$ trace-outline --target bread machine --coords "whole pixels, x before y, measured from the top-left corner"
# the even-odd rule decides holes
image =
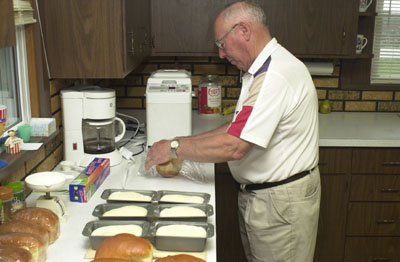
[[[177,136],[187,136],[192,134],[192,94],[191,73],[185,70],[158,70],[153,72],[148,80],[146,90],[146,117],[147,147],[158,141],[164,139],[171,139]]]

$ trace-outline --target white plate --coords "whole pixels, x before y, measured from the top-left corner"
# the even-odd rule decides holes
[[[63,186],[68,176],[62,173],[58,172],[38,172],[40,173],[35,173],[30,175],[25,178],[25,184],[30,188],[33,190],[44,192],[50,192],[58,189]]]

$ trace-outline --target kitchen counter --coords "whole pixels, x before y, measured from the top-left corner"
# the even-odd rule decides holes
[[[334,112],[329,114],[319,114],[319,120],[320,134],[319,143],[321,147],[400,147],[400,114],[396,113],[370,113],[348,112]]]
[[[181,175],[174,178],[164,178],[160,176],[143,176],[138,173],[139,168],[139,164],[130,165],[125,161],[120,165],[111,168],[111,173],[89,201],[88,203],[78,203],[69,201],[69,195],[65,194],[57,193],[52,194],[60,197],[65,204],[70,216],[70,218],[67,223],[61,223],[61,233],[59,239],[53,244],[48,247],[47,258],[47,262],[91,261],[91,259],[83,259],[90,245],[89,238],[82,235],[82,231],[87,222],[98,219],[91,215],[96,205],[107,202],[99,197],[105,189],[119,189],[156,190],[165,190],[188,191],[209,193],[211,196],[209,203],[214,207],[214,215],[208,218],[208,222],[214,225],[214,236],[208,239],[206,247],[207,251],[207,261],[210,262],[216,261],[215,201],[214,164],[200,164],[206,181],[202,182],[194,182]],[[36,193],[32,193],[27,199],[27,206],[35,206],[35,201],[42,194]],[[126,172],[129,172],[129,176],[125,176]],[[139,163],[139,157],[136,162]]]

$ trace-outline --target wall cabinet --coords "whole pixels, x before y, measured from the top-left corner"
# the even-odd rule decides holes
[[[0,48],[8,47],[10,46],[14,46],[16,43],[16,36],[15,32],[14,19],[13,4],[12,0],[0,0]]]
[[[55,0],[49,1],[39,0],[39,12],[41,20],[45,49],[51,78],[123,78],[137,66],[150,51],[149,8],[149,0],[117,0],[113,1],[103,0]]]
[[[284,46],[298,56],[327,57],[340,57],[354,55],[356,34],[354,25],[357,21],[357,0],[339,0],[335,1],[327,0],[307,0],[303,1],[293,0],[258,0],[257,2],[264,8],[272,35]],[[235,1],[231,0],[214,1],[210,0],[197,1],[193,0],[152,0],[151,7],[152,40],[153,46],[152,55],[217,55],[217,48],[214,43],[213,25],[217,15],[227,3]]]

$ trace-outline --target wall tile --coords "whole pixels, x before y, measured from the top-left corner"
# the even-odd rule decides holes
[[[319,100],[323,100],[327,98],[327,90],[323,89],[317,89],[317,93],[318,97]]]
[[[32,171],[32,173],[49,171],[53,170],[58,163],[63,159],[63,153],[62,146],[60,146],[52,153],[42,162]]]
[[[1,185],[5,185],[10,182],[14,181],[18,181],[22,180],[25,176],[26,175],[25,170],[25,165],[23,165],[16,169],[6,180],[1,181]]]
[[[363,91],[362,94],[362,100],[392,100],[393,98],[393,92],[391,91]]]
[[[225,64],[195,64],[194,67],[194,74],[199,74],[203,75],[210,74],[225,74],[225,68],[226,68]]]
[[[56,112],[56,111],[61,109],[61,100],[60,95],[56,95],[52,97],[51,98],[51,111],[52,113]]]
[[[339,112],[343,111],[343,107],[344,105],[343,101],[331,101],[331,111],[338,112]]]
[[[32,158],[27,161],[26,162],[26,172],[27,174],[31,172],[31,170],[35,168],[35,166],[39,164],[40,162],[46,158],[45,149],[46,148],[42,146]]]
[[[237,102],[237,99],[223,99],[222,102],[222,107],[224,108],[232,106],[236,106]]]
[[[133,109],[142,108],[142,99],[138,98],[117,98],[117,108],[129,108]]]
[[[190,72],[192,71],[192,65],[190,64],[185,64],[179,63],[181,64],[174,63],[176,64],[170,63],[172,64],[160,64],[159,67],[161,69],[182,69],[186,70]]]
[[[132,96],[139,96],[143,97],[145,95],[146,91],[146,87],[129,87],[125,89],[127,90],[127,96],[131,97]]]
[[[238,68],[237,70],[237,67],[230,64],[227,66],[227,74],[230,74],[239,75],[240,72]]]
[[[400,102],[378,102],[378,111],[387,112],[400,112]]]
[[[314,84],[316,87],[329,88],[338,88],[339,84],[339,79],[337,78],[320,78],[314,77],[313,80]]]
[[[395,92],[395,98],[394,99],[396,100],[400,100],[400,92]]]
[[[192,57],[177,57],[176,60],[178,62],[187,62],[185,63],[192,62],[196,63],[201,62],[208,63],[209,61],[209,57],[198,57],[194,56]]]
[[[157,64],[149,64],[143,63],[137,67],[132,73],[135,74],[150,74],[154,71],[158,69],[158,68]]]
[[[227,88],[227,97],[230,98],[238,98],[240,94],[241,90],[241,88]]]
[[[329,90],[328,93],[328,98],[332,100],[359,100],[360,98],[360,91],[336,90]]]
[[[219,76],[220,82],[221,80],[221,85],[224,86],[240,86],[238,87],[242,86],[238,83],[238,76]]]
[[[176,61],[176,57],[160,56],[156,56],[152,57],[147,57],[145,61],[144,62],[144,63],[151,62],[155,63],[158,62],[174,62]]]
[[[346,102],[345,105],[345,111],[357,111],[372,112],[376,111],[376,102],[360,102],[352,101],[350,102]]]

